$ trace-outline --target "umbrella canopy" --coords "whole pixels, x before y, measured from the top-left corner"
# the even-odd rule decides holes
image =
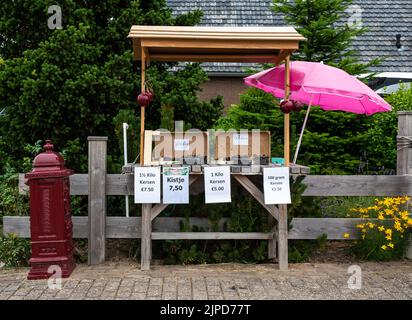
[[[379,112],[391,111],[391,107],[386,101],[370,88],[355,77],[350,75],[341,69],[315,62],[295,61],[291,63],[290,79],[291,83],[290,87],[291,93],[289,98],[306,104],[318,105],[325,110],[336,110],[369,115]],[[285,64],[266,70],[245,78],[245,83],[250,86],[256,87],[275,96],[282,99],[285,95]]]

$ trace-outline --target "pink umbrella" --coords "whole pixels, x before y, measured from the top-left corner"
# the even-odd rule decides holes
[[[295,61],[290,63],[290,99],[307,104],[308,108],[302,128],[294,158],[293,163],[296,163],[298,153],[309,113],[312,105],[317,105],[325,110],[344,111],[353,113],[370,115],[379,112],[391,111],[391,106],[381,97],[370,88],[355,77],[350,75],[343,70],[316,62]],[[247,77],[244,80],[247,85],[256,87],[279,98],[285,97],[285,64],[266,70]]]

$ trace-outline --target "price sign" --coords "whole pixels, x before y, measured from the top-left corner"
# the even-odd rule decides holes
[[[189,167],[163,167],[163,203],[168,203],[172,204],[181,203],[189,204]]]
[[[177,151],[188,151],[189,149],[189,143],[190,145],[189,139],[175,139],[174,142],[174,149]]]
[[[289,167],[280,167],[278,168],[263,168],[264,199],[265,204],[290,204],[291,200],[289,180]]]
[[[204,170],[205,199],[205,203],[220,203],[231,202],[231,196],[230,173],[230,166],[217,166],[215,167],[205,167]]]
[[[135,167],[134,173],[135,191],[135,203],[160,203],[160,177],[161,173],[160,171],[160,167]]]
[[[234,134],[233,137],[233,145],[237,146],[241,145],[242,146],[248,145],[248,133],[240,133],[238,134]]]

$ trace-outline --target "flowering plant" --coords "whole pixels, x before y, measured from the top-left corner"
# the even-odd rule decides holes
[[[356,241],[353,249],[355,254],[361,258],[371,260],[389,260],[399,258],[403,256],[408,244],[408,236],[412,229],[412,219],[408,211],[410,197],[405,196],[398,197],[387,197],[382,200],[375,198],[375,205],[363,208],[351,208],[352,214],[365,220],[355,226],[360,230],[360,240]],[[345,234],[344,238],[351,235]]]

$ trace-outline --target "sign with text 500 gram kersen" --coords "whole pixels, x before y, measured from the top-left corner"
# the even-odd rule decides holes
[[[135,167],[134,173],[135,191],[135,203],[161,203],[161,190],[160,192],[161,184],[160,178],[161,174],[160,167]]]
[[[264,168],[263,171],[264,200],[265,204],[290,204],[291,200],[289,180],[289,167],[280,167],[278,168]]]

